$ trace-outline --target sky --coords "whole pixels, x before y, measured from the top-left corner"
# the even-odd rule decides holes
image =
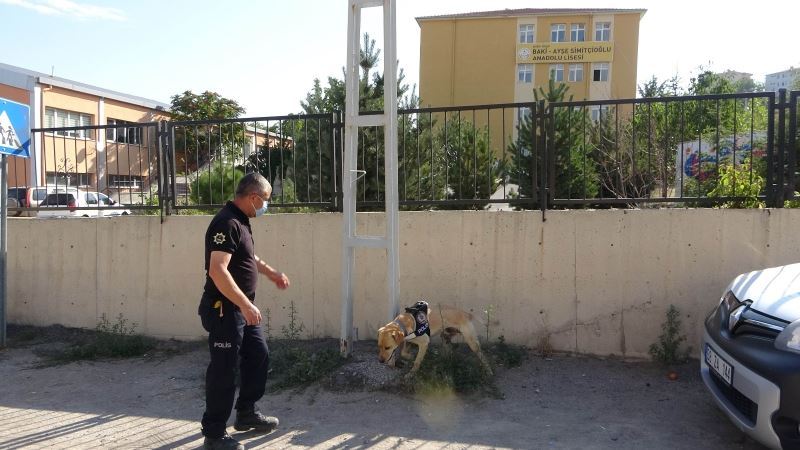
[[[238,101],[246,110],[246,117],[271,116],[302,112],[300,105],[317,77],[325,84],[328,76],[341,78],[346,54],[347,0],[222,0],[139,0],[135,1],[71,0],[0,0],[0,62],[166,103],[171,96],[187,90],[197,93],[208,90]],[[695,0],[591,0],[527,0],[397,0],[397,56],[410,84],[418,84],[419,62],[419,27],[414,17],[516,8],[647,8],[640,25],[638,76],[639,84],[655,76],[663,80],[677,74],[685,85],[701,66],[715,71],[734,70],[752,73],[754,80],[763,82],[765,74],[800,66],[800,40],[795,23],[800,16],[800,2],[780,0],[743,1]],[[383,46],[382,8],[370,8],[362,14],[362,30],[370,33],[379,48]]]

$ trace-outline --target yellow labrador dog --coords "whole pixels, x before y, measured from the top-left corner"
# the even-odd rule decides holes
[[[397,316],[393,321],[382,327],[378,331],[379,361],[394,367],[396,362],[398,347],[402,346],[401,357],[408,359],[411,355],[405,343],[416,344],[418,351],[411,370],[406,376],[412,376],[419,368],[429,346],[431,336],[441,335],[443,339],[448,342],[454,335],[461,334],[470,348],[479,358],[487,371],[491,374],[491,369],[488,362],[482,353],[475,329],[472,321],[473,317],[470,313],[456,308],[438,305],[429,305],[425,302],[418,302]]]

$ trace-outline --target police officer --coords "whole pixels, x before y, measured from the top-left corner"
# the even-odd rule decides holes
[[[234,403],[235,389],[235,370],[238,363],[241,381],[239,394],[235,407],[237,412],[234,428],[239,431],[254,430],[268,434],[278,426],[277,418],[264,416],[256,409],[255,404],[264,394],[269,361],[269,351],[260,327],[261,313],[254,303],[258,274],[263,274],[280,289],[286,289],[290,283],[286,275],[272,267],[255,255],[250,219],[261,216],[266,212],[272,189],[268,181],[258,173],[250,173],[242,178],[237,187],[234,200],[227,203],[212,219],[205,236],[205,255],[206,281],[199,309],[203,327],[209,332],[209,346],[211,358],[206,374],[206,409],[202,419],[202,432],[205,437],[204,444],[205,449],[245,449],[240,443],[227,434],[226,427]]]

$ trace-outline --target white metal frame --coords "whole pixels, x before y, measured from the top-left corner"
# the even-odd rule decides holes
[[[354,337],[353,316],[353,291],[356,248],[384,248],[387,253],[387,272],[388,318],[392,319],[398,311],[399,275],[399,240],[398,236],[399,216],[397,128],[397,61],[396,38],[396,13],[395,0],[348,0],[347,60],[345,77],[346,97],[344,128],[345,134],[342,182],[343,188],[343,249],[342,272],[342,312],[340,350],[343,356],[351,354]],[[384,126],[386,198],[385,204],[386,228],[384,236],[360,236],[356,234],[356,180],[360,177],[357,168],[358,134],[359,127]],[[359,114],[360,25],[362,8],[383,7],[384,49],[384,111],[382,115],[363,116]]]

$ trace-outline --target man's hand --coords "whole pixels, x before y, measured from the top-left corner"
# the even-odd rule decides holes
[[[275,271],[267,276],[278,288],[282,290],[288,288],[290,285],[290,281],[288,277],[283,273],[279,271]]]
[[[247,325],[257,325],[261,323],[262,317],[259,309],[252,303],[248,301],[244,308],[240,308],[245,319]]]

